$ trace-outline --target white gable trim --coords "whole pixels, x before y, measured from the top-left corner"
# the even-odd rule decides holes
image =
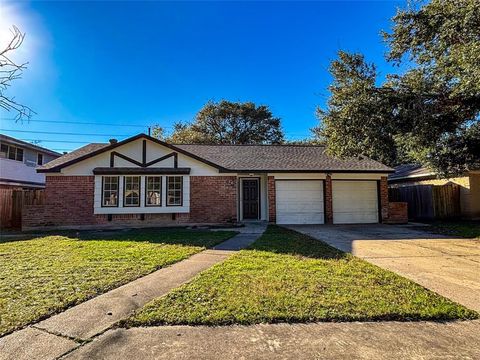
[[[110,167],[110,158],[112,152],[118,153],[130,158],[140,163],[143,161],[143,141],[146,141],[146,161],[147,163],[172,153],[177,153],[178,167],[185,167],[191,169],[190,176],[221,176],[218,169],[214,167],[168,147],[144,138],[140,138],[132,141],[80,161],[62,168],[60,173],[67,176],[89,176],[93,175],[93,169],[97,167]],[[142,167],[117,156],[114,156],[114,168],[129,167]],[[168,167],[174,168],[174,157],[172,156],[154,164],[148,168]],[[46,173],[47,177],[49,174],[56,175],[60,175],[57,173]]]

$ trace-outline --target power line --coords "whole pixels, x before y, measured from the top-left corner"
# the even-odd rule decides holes
[[[36,131],[20,130],[0,129],[0,131],[13,132],[31,133],[36,134],[41,134],[62,135],[69,135],[90,136],[105,136],[110,137],[108,136],[129,137],[133,136],[130,134],[105,134],[85,133],[75,133],[55,132]]]
[[[87,141],[77,141],[61,140],[57,140],[39,139],[19,139],[23,141],[38,142],[46,142],[63,143],[82,144],[87,144],[91,142]]]
[[[121,124],[107,123],[91,122],[87,122],[65,121],[47,120],[33,119],[29,119],[31,120],[27,120],[27,122],[36,122],[49,123],[70,124],[90,125],[107,126],[112,126],[129,127],[146,128],[153,125],[141,125]],[[13,121],[17,122],[18,120],[19,119],[4,118],[0,118],[2,120]],[[170,126],[160,126],[163,128],[173,128]]]
[[[90,125],[94,125],[103,126],[101,125],[110,126],[132,127],[140,127],[144,128],[149,126],[145,125],[140,125],[120,124],[106,123],[90,122],[86,122],[64,121],[46,120],[30,119],[32,120],[27,120],[27,122],[37,122],[48,123],[75,124]],[[5,118],[0,118],[2,120],[13,121],[17,122],[18,120],[17,119]]]

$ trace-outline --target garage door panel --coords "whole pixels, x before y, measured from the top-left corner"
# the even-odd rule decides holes
[[[323,212],[315,212],[299,213],[295,213],[289,212],[291,213],[277,215],[277,223],[280,224],[323,224],[323,216],[324,216]]]
[[[378,206],[377,181],[332,181],[332,196],[333,218],[334,224],[361,223],[378,223]]]
[[[310,180],[306,181],[302,180],[276,180],[276,221],[280,224],[321,224],[324,222],[323,201],[323,181],[319,180]]]
[[[345,213],[338,213],[338,212],[334,214],[334,223],[337,224],[363,223],[374,223],[378,222],[378,213],[368,213],[360,212],[351,214],[351,212]]]

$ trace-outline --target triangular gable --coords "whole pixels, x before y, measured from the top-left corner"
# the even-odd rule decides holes
[[[115,162],[115,158],[120,158],[140,167],[147,167],[173,156],[175,164],[177,157],[175,153],[180,153],[195,160],[199,161],[220,170],[225,170],[223,167],[204,159],[176,146],[157,139],[142,133],[119,142],[108,145],[102,148],[81,156],[79,157],[50,168],[37,169],[37,172],[45,173],[56,172],[60,172],[61,169],[70,166],[106,152],[111,151],[110,161],[112,167]],[[152,160],[147,161],[146,155],[145,140],[143,143],[143,149],[142,158],[140,161],[124,155],[119,152],[113,150],[119,147],[140,139],[148,140],[168,148],[172,150],[172,153],[166,155]]]

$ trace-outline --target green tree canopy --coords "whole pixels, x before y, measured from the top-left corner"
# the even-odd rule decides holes
[[[335,80],[330,88],[332,94],[326,110],[317,111],[322,125],[314,131],[317,135],[325,138],[330,152],[339,155],[349,155],[362,153],[391,165],[406,161],[426,164],[445,174],[461,173],[466,170],[480,167],[479,145],[480,141],[480,7],[477,0],[434,0],[422,6],[410,5],[407,9],[399,10],[393,19],[392,32],[383,34],[390,48],[386,59],[397,65],[404,64],[407,69],[402,73],[389,75],[383,85],[376,86],[376,76],[373,64],[367,64],[361,55],[340,53],[339,58],[333,62],[330,70]]]
[[[394,163],[396,156],[396,149],[391,130],[391,121],[390,110],[387,104],[381,104],[386,100],[375,90],[376,76],[376,70],[374,64],[367,64],[362,54],[351,54],[341,51],[338,55],[338,60],[333,61],[329,68],[334,80],[329,89],[331,93],[326,110],[317,109],[317,115],[321,122],[320,126],[312,130],[317,138],[326,142],[329,152],[339,156],[354,156],[362,154],[389,164]]]
[[[197,114],[193,123],[189,124],[183,123],[175,123],[174,130],[168,140],[174,143],[226,144],[277,144],[283,142],[284,137],[279,118],[275,117],[267,106],[263,105],[258,106],[251,102],[240,103],[223,100],[219,102],[208,102]]]

